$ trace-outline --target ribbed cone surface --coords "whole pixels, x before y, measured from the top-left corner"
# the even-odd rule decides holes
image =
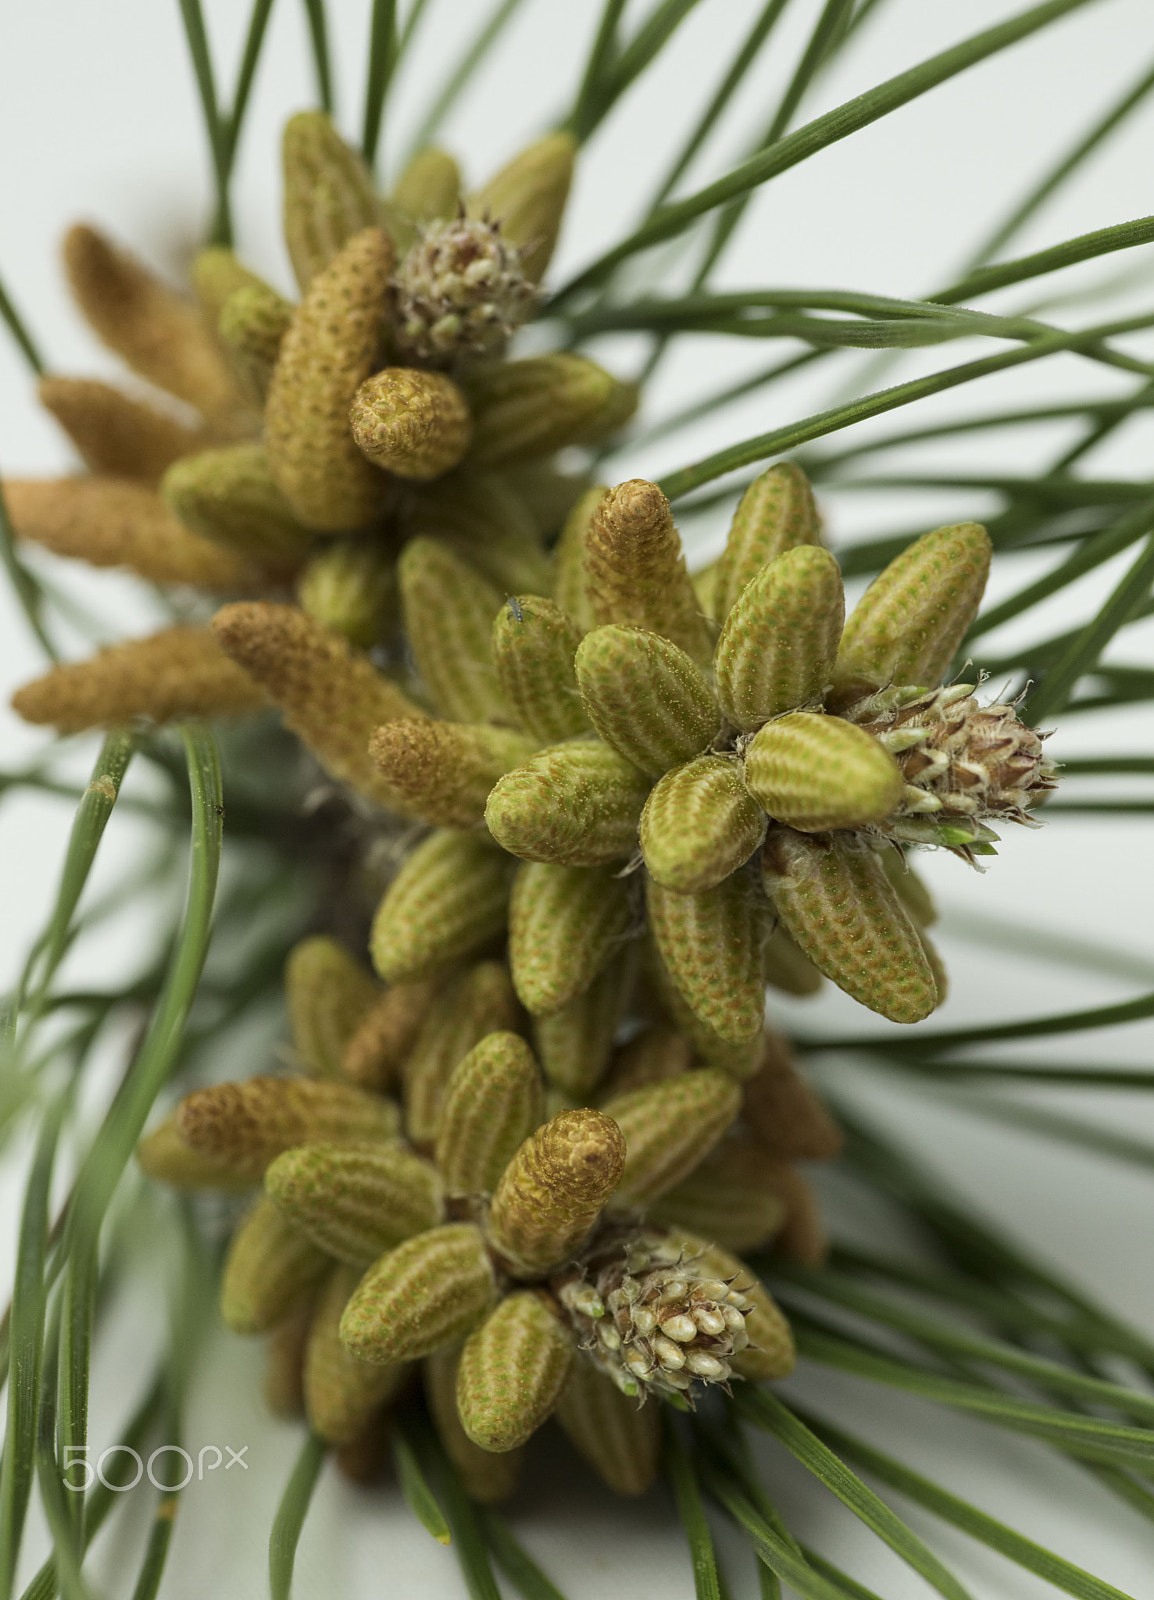
[[[495,1192],[487,1224],[490,1241],[518,1275],[536,1277],[570,1257],[583,1242],[619,1180],[626,1157],[625,1140],[612,1119],[593,1109],[563,1111],[526,1139],[505,1170]]]
[[[437,1434],[470,1499],[484,1505],[498,1504],[507,1499],[515,1487],[523,1462],[523,1452],[515,1449],[497,1454],[481,1448],[468,1437],[461,1423],[457,1405],[457,1377],[461,1350],[452,1346],[426,1358],[422,1367],[425,1394]]]
[[[486,807],[486,820],[491,834],[505,850],[526,860],[574,866],[597,866],[624,861],[636,847],[638,821],[650,786],[643,773],[598,740],[573,740],[543,749],[495,785]]]
[[[482,1448],[497,1453],[521,1446],[553,1411],[575,1358],[574,1337],[544,1294],[530,1289],[510,1293],[469,1337],[462,1352],[457,1377],[457,1403],[462,1424],[469,1437]]]
[[[391,620],[397,590],[394,553],[387,545],[354,536],[328,542],[308,558],[297,577],[296,592],[301,609],[311,618],[348,640],[352,645],[368,650],[380,642]]]
[[[415,1236],[382,1257],[365,1273],[346,1306],[340,1325],[340,1338],[350,1353],[362,1360],[381,1363],[417,1359],[463,1338],[486,1313],[495,1296],[492,1267],[480,1231],[471,1224],[448,1224]]]
[[[303,1378],[305,1354],[310,1328],[315,1312],[315,1300],[304,1297],[270,1332],[266,1346],[264,1371],[261,1388],[262,1398],[274,1416],[292,1420],[304,1416]]]
[[[376,729],[369,743],[370,754],[386,782],[401,797],[407,813],[432,826],[465,829],[482,829],[488,796],[495,782],[533,754],[533,742],[512,730],[468,723],[442,722],[421,718],[399,719]]]
[[[395,1104],[350,1085],[325,1080],[258,1075],[238,1082],[222,1083],[190,1093],[182,1100],[175,1116],[178,1133],[191,1147],[228,1166],[239,1176],[260,1177],[270,1162],[283,1151],[308,1142],[348,1142],[391,1139],[399,1132],[399,1113]]]
[[[574,658],[582,631],[555,601],[535,595],[521,595],[510,601],[499,611],[493,626],[492,652],[500,689],[518,727],[539,742],[554,743],[589,732],[590,725],[578,692]]]
[[[492,1033],[513,1030],[518,1020],[516,1000],[508,974],[501,963],[490,961],[477,964],[442,994],[429,1014],[404,1069],[405,1124],[408,1135],[416,1144],[431,1146],[438,1136],[447,1088],[457,1066],[484,1037]]]
[[[360,155],[343,141],[324,111],[307,111],[291,116],[284,130],[282,154],[284,179],[283,224],[285,240],[299,287],[304,290],[355,234],[380,225],[380,209],[374,193],[372,177]]]
[[[626,1161],[612,1204],[643,1209],[676,1185],[700,1163],[732,1123],[741,1105],[741,1090],[732,1077],[716,1068],[701,1068],[604,1100],[601,1109],[618,1124],[626,1143]]]
[[[227,299],[240,288],[262,285],[263,280],[244,265],[233,249],[225,246],[209,245],[197,251],[190,264],[189,272],[194,296],[210,326],[214,326]]]
[[[151,405],[99,380],[51,374],[40,379],[37,388],[38,400],[66,432],[91,473],[132,478],[154,488],[165,471],[177,459],[201,449],[207,442],[204,431],[171,417]]]
[[[457,163],[450,153],[433,146],[426,146],[415,154],[401,173],[390,196],[390,205],[412,223],[425,223],[453,217],[458,212],[460,196],[460,175]]]
[[[235,1333],[250,1335],[265,1332],[284,1319],[298,1300],[310,1294],[332,1265],[331,1258],[281,1212],[271,1200],[263,1196],[258,1199],[233,1236],[223,1267],[221,1285],[221,1315],[226,1325]]]
[[[882,821],[899,806],[903,790],[902,775],[893,756],[872,736],[841,718],[810,712],[791,712],[759,729],[744,750],[743,764],[746,787],[772,819],[804,832],[854,828]]]
[[[340,1445],[354,1440],[382,1405],[400,1389],[409,1374],[408,1364],[372,1364],[352,1357],[340,1341],[338,1329],[345,1306],[359,1280],[360,1273],[347,1267],[336,1268],[320,1296],[309,1333],[304,1365],[304,1395],[306,1411],[311,1430],[329,1444]]]
[[[575,656],[576,675],[586,713],[602,739],[629,762],[655,777],[701,753],[721,730],[720,713],[708,680],[687,653],[658,634],[642,628],[612,624],[595,629],[582,640]]]
[[[767,1181],[766,1170],[771,1163],[762,1147],[746,1137],[726,1136],[681,1181],[658,1199],[650,1214],[652,1222],[683,1228],[728,1250],[751,1251],[763,1247],[783,1228],[787,1209],[777,1189]]]
[[[556,1405],[555,1417],[575,1449],[615,1493],[630,1496],[642,1495],[655,1482],[659,1467],[661,1435],[661,1415],[658,1406],[641,1404],[627,1396],[588,1360],[576,1359]]]
[[[748,885],[735,877],[699,894],[678,894],[650,881],[646,889],[650,924],[662,958],[677,989],[696,1017],[728,1043],[740,1044],[760,1032],[764,1009],[764,989],[758,966],[755,909]]]
[[[913,922],[922,930],[937,922],[938,913],[929,890],[910,861],[911,852],[907,852],[896,846],[892,849],[882,852],[880,858],[887,877]]]
[[[522,1003],[532,1014],[548,1016],[584,992],[626,939],[635,917],[629,882],[610,868],[567,867],[544,863],[525,863],[517,870],[510,905],[509,955],[514,986]]]
[[[740,1081],[751,1075],[759,1063],[763,1039],[761,1027],[737,1041],[729,1040],[695,1013],[679,988],[663,958],[652,930],[641,946],[643,969],[648,977],[665,1016],[691,1045],[695,1054],[708,1064],[720,1067]],[[751,925],[756,929],[758,919],[754,914]]]
[[[740,764],[731,757],[704,755],[666,773],[650,793],[640,820],[639,837],[642,854],[651,877],[664,887],[682,893],[696,893],[713,888],[749,859],[764,837],[766,815],[744,785]]]
[[[136,1161],[146,1176],[183,1190],[216,1190],[226,1193],[245,1193],[259,1181],[259,1174],[249,1176],[243,1172],[238,1174],[228,1162],[219,1162],[191,1147],[178,1133],[175,1113],[170,1113],[155,1129],[140,1140],[135,1151]]]
[[[442,541],[421,536],[407,544],[397,567],[406,633],[425,688],[441,716],[461,722],[508,719],[492,661],[491,636],[493,621],[504,600],[500,591]]]
[[[311,1143],[288,1150],[272,1163],[265,1176],[266,1191],[284,1213],[327,1253],[361,1270],[406,1239],[437,1225],[442,1219],[442,1184],[434,1168],[399,1143],[349,1146]]]
[[[474,194],[467,203],[470,215],[499,222],[503,236],[521,249],[523,271],[532,282],[540,282],[555,248],[572,177],[577,145],[571,133],[552,133],[526,147]]]
[[[552,564],[542,542],[541,530],[508,472],[478,472],[464,466],[423,486],[420,493],[411,497],[406,505],[406,524],[411,537],[433,537],[496,587],[501,597],[514,598],[521,594],[546,596],[552,592]]]
[[[218,327],[219,337],[227,352],[236,378],[247,398],[256,406],[263,408],[284,337],[292,320],[294,306],[266,285],[254,285],[236,289],[220,310]]]
[[[724,551],[717,564],[713,598],[713,615],[722,624],[745,587],[765,565],[793,547],[821,545],[821,523],[809,484],[802,470],[791,462],[777,464],[758,477],[745,492],[735,514]]]
[[[472,421],[466,397],[452,380],[442,373],[391,365],[371,375],[356,391],[349,415],[354,440],[366,457],[378,467],[404,479],[421,483],[453,469],[465,455],[472,437]]]
[[[760,958],[762,974],[767,983],[783,992],[800,997],[809,997],[819,992],[823,982],[822,975],[791,937],[782,924],[774,917],[773,924],[763,935]]]
[[[465,1196],[491,1193],[520,1145],[544,1119],[544,1091],[540,1070],[529,1046],[519,1036],[507,1031],[495,1031],[485,1036],[455,1067],[446,1088],[436,1147],[436,1162],[448,1194]]]
[[[537,1051],[548,1083],[563,1093],[581,1101],[598,1085],[608,1066],[614,1038],[623,1017],[634,982],[635,968],[631,947],[626,947],[620,958],[612,958],[589,988],[556,1012],[534,1019],[534,1035]]]
[[[389,983],[420,979],[478,949],[504,929],[514,864],[482,838],[449,830],[438,830],[425,839],[409,856],[382,899],[373,924],[370,948],[375,969]]]
[[[553,591],[557,603],[573,620],[582,633],[589,631],[597,622],[586,573],[586,542],[594,514],[609,491],[605,485],[590,486],[576,501],[566,516],[554,555],[555,577]]]
[[[276,568],[294,570],[303,559],[315,537],[312,530],[302,525],[273,481],[266,452],[261,445],[243,444],[196,453],[172,465],[159,485],[163,499],[187,529],[240,555]]]
[[[293,947],[285,966],[285,997],[295,1049],[306,1072],[339,1080],[344,1077],[342,1063],[345,1047],[359,1024],[378,999],[379,986],[345,946],[329,936],[318,935],[307,938]]]
[[[398,1083],[403,1066],[415,1042],[425,1019],[440,989],[433,980],[394,984],[381,993],[348,1038],[342,1058],[342,1072],[348,1079],[369,1090],[384,1091]]]
[[[590,443],[624,423],[636,408],[636,391],[584,356],[564,351],[546,355],[479,366],[461,377],[473,417],[475,430],[467,464],[480,471],[550,456],[567,446]]]
[[[693,1064],[694,1052],[690,1041],[675,1027],[663,1022],[657,1022],[648,1026],[615,1051],[608,1075],[599,1088],[599,1097],[603,1104],[615,1097],[625,1095],[687,1072]]]

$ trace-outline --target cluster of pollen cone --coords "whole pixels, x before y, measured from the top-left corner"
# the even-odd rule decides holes
[[[765,1020],[765,984],[804,996],[830,981],[893,1022],[918,1022],[944,998],[944,974],[926,932],[933,908],[909,861],[916,848],[943,847],[973,862],[1053,784],[1038,734],[947,675],[980,602],[991,554],[984,529],[964,523],[919,538],[876,579],[847,621],[840,575],[801,471],[775,465],[746,490],[719,561],[691,578],[665,496],[642,479],[608,489],[556,469],[558,450],[601,440],[629,418],[634,390],[575,353],[506,360],[506,341],[532,315],[569,189],[574,145],[562,134],[532,145],[477,194],[463,197],[452,157],[425,150],[387,199],[320,113],[292,118],[285,135],[285,232],[302,297],[294,306],[221,249],[201,253],[187,301],[85,227],[68,235],[66,261],[77,300],[100,336],[184,412],[83,379],[47,378],[41,395],[92,469],[86,476],[5,486],[17,534],[54,550],[174,586],[189,621],[51,672],[16,694],[21,714],[67,732],[130,720],[277,712],[348,803],[366,846],[388,833],[398,860],[362,952],[320,932],[295,946],[285,975],[294,1069],[193,1091],[139,1148],[145,1172],[182,1188],[253,1194],[223,1270],[223,1318],[237,1333],[270,1334],[268,1400],[278,1411],[300,1411],[354,1473],[372,1468],[393,1408],[416,1381],[469,1492],[493,1500],[511,1490],[523,1444],[550,1415],[613,1488],[640,1493],[657,1472],[660,1399],[690,1405],[703,1387],[785,1376],[794,1361],[788,1326],[743,1256],[769,1246],[807,1262],[822,1258],[822,1224],[797,1162],[836,1155],[838,1129]],[[210,623],[195,590],[225,601]]]

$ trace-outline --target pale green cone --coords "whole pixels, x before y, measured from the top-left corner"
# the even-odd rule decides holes
[[[318,272],[326,266],[351,237],[366,228],[380,225],[381,217],[370,174],[361,156],[341,139],[326,112],[306,111],[292,116],[285,126],[282,152],[284,177],[283,224],[285,241],[299,286],[305,291]]]
[[[408,1238],[437,1225],[443,1216],[443,1187],[435,1168],[399,1143],[345,1146],[318,1143],[287,1150],[270,1165],[265,1177],[266,1192],[289,1218],[330,1256],[363,1270],[367,1265]]]
[[[233,1236],[223,1268],[221,1286],[221,1315],[226,1325],[235,1333],[251,1335],[268,1331],[287,1316],[297,1301],[310,1294],[332,1266],[331,1258],[281,1212],[270,1199],[260,1197]]]
[[[554,251],[569,190],[577,148],[576,140],[567,132],[555,132],[535,141],[518,154],[467,201],[469,215],[498,222],[503,236],[520,249],[523,269],[529,279],[539,283]]]
[[[787,1209],[776,1189],[765,1180],[770,1161],[761,1145],[749,1139],[729,1136],[720,1141],[678,1184],[659,1197],[649,1214],[652,1220],[674,1227],[684,1227],[724,1248],[737,1251],[753,1251],[766,1245],[783,1228]]]
[[[760,1033],[764,1014],[764,988],[759,969],[755,909],[749,885],[733,876],[716,887],[698,894],[677,894],[649,880],[647,891],[649,920],[660,954],[678,991],[696,1017],[728,1043],[740,1045]]]
[[[924,953],[934,979],[938,1006],[942,1005],[948,997],[949,985],[948,974],[942,956],[924,928],[918,928]]]
[[[417,152],[402,172],[389,198],[389,205],[411,224],[422,224],[453,217],[457,214],[460,200],[460,175],[457,163],[451,154],[430,145]]]
[[[395,561],[392,550],[374,540],[351,538],[331,542],[310,557],[297,579],[297,597],[302,610],[317,622],[348,640],[352,645],[367,650],[380,642],[391,613],[396,592]]]
[[[137,1163],[146,1176],[183,1190],[211,1190],[229,1193],[244,1193],[259,1181],[259,1175],[238,1174],[229,1163],[216,1161],[191,1147],[178,1133],[175,1113],[170,1113],[155,1129],[140,1140],[135,1151]]]
[[[545,1076],[551,1086],[577,1100],[583,1100],[598,1084],[608,1066],[615,1034],[622,1019],[634,979],[635,965],[628,947],[620,959],[612,959],[588,989],[554,1013],[534,1019],[534,1038]]]
[[[411,537],[430,536],[477,570],[504,595],[532,594],[549,595],[552,589],[551,564],[534,521],[524,501],[503,474],[462,469],[425,485],[408,507],[407,524]]]
[[[880,858],[887,877],[912,920],[921,931],[937,922],[938,913],[930,892],[910,862],[910,852],[903,851],[899,846],[880,851]]]
[[[836,682],[848,693],[858,686],[866,689],[890,684],[936,686],[945,674],[979,608],[988,575],[992,549],[986,529],[974,523],[965,523],[924,534],[889,564],[867,590],[846,623],[837,660]]]
[[[590,486],[577,500],[567,514],[554,554],[555,574],[553,592],[557,602],[583,633],[594,627],[597,621],[587,580],[585,562],[585,543],[594,514],[609,490],[606,485]]]
[[[259,276],[246,267],[232,249],[224,246],[208,246],[196,252],[189,267],[193,292],[209,328],[215,330],[222,310],[229,297],[239,289],[255,287],[268,287]]]
[[[456,981],[430,1012],[404,1069],[405,1126],[410,1139],[418,1145],[431,1147],[438,1136],[447,1087],[456,1067],[485,1036],[498,1031],[511,1031],[518,1023],[518,1008],[509,975],[499,961],[480,962]]]
[[[401,1071],[429,1011],[439,995],[440,987],[436,980],[425,979],[414,982],[394,984],[381,993],[348,1040],[342,1059],[342,1072],[346,1078],[364,1088],[384,1092],[398,1083]]]
[[[516,1276],[538,1277],[569,1259],[584,1242],[620,1178],[626,1155],[625,1141],[615,1122],[600,1112],[588,1108],[562,1111],[527,1138],[509,1163],[494,1192],[486,1229],[491,1243]]]
[[[773,561],[784,552],[800,546],[816,546],[821,544],[821,522],[809,484],[802,470],[791,462],[782,462],[762,473],[746,490],[734,516],[724,551],[718,562],[713,597],[713,616],[722,624],[745,587],[766,564]]]
[[[613,624],[594,629],[581,641],[573,664],[586,713],[602,739],[635,766],[655,777],[701,753],[720,732],[721,722],[717,702],[707,679],[687,653],[657,633],[638,627]]]
[[[371,375],[356,391],[350,411],[350,424],[355,441],[367,458],[380,468],[408,481],[425,482],[453,469],[464,456],[472,437],[472,422],[467,401],[458,386],[445,374],[402,366],[389,366]]]
[[[468,723],[434,721],[430,719],[399,719],[377,729],[370,740],[370,753],[380,772],[404,803],[406,813],[436,828],[483,829],[486,803],[493,784],[533,754],[534,742],[509,729]]]
[[[662,1021],[648,1026],[615,1051],[608,1076],[599,1087],[598,1096],[603,1105],[614,1097],[626,1095],[688,1071],[693,1064],[694,1051],[690,1041],[675,1027]]]
[[[340,1339],[351,1354],[364,1361],[386,1363],[417,1359],[465,1337],[488,1310],[496,1295],[492,1264],[480,1230],[471,1224],[447,1224],[413,1237],[379,1259],[366,1272],[348,1302],[340,1323]]]
[[[819,970],[859,1002],[895,1022],[913,1023],[927,1016],[937,1004],[936,986],[917,931],[889,882],[875,851],[844,837],[813,838],[784,828],[771,831],[763,851],[763,876],[768,897],[794,940]]]
[[[733,1077],[715,1067],[693,1070],[604,1101],[601,1109],[618,1124],[627,1144],[626,1162],[611,1206],[645,1209],[680,1182],[707,1155],[733,1121],[741,1105],[741,1090]]]
[[[620,484],[606,493],[594,511],[584,538],[585,581],[593,616],[601,624],[630,623],[651,630],[676,644],[703,667],[709,665],[713,647],[713,628],[701,611],[687,568],[668,501],[657,485],[637,478]]]
[[[638,822],[650,785],[644,774],[598,740],[575,740],[543,749],[495,785],[484,813],[491,834],[504,849],[525,860],[576,866],[599,866],[627,859],[636,847]]]
[[[360,1273],[343,1265],[335,1270],[320,1297],[309,1332],[304,1365],[304,1396],[306,1413],[311,1430],[328,1444],[339,1445],[351,1442],[371,1420],[375,1412],[398,1392],[410,1374],[408,1364],[370,1364],[349,1354],[339,1338],[339,1325],[344,1308],[359,1280]]]
[[[718,572],[718,562],[712,562],[704,568],[691,574],[691,581],[701,610],[707,617],[713,614]]]
[[[590,732],[590,724],[581,700],[573,659],[581,640],[581,631],[556,602],[536,595],[519,595],[500,609],[493,624],[492,651],[500,690],[518,727],[540,743],[552,744]]]
[[[379,995],[379,986],[342,943],[327,936],[312,936],[294,945],[285,966],[285,997],[295,1049],[306,1072],[324,1077],[343,1079],[342,1057],[348,1041]]]
[[[516,1034],[498,1031],[486,1035],[456,1066],[446,1086],[436,1147],[436,1162],[449,1196],[467,1196],[491,1193],[521,1143],[544,1118],[544,1091],[540,1070],[529,1046]]]
[[[546,355],[479,366],[461,378],[474,419],[473,441],[468,458],[470,468],[487,470],[551,455],[569,445],[592,443],[624,424],[637,405],[637,389],[619,381],[598,364],[576,353],[557,352]]]
[[[680,893],[697,893],[715,887],[747,860],[764,838],[766,815],[744,786],[739,763],[730,757],[704,755],[666,773],[650,793],[641,817],[639,832],[640,847],[650,876],[664,887]]]
[[[793,1063],[790,1047],[783,1037],[771,1036],[761,1070],[744,1085],[742,1117],[762,1149],[783,1160],[829,1160],[838,1156],[844,1142],[840,1129],[824,1104]]]
[[[710,1065],[718,1066],[739,1080],[749,1077],[758,1068],[764,1035],[760,1030],[736,1042],[727,1039],[697,1016],[679,989],[659,950],[656,940],[652,936],[643,943],[644,967],[666,1016],[691,1045],[694,1052]]]
[[[467,1435],[461,1423],[457,1405],[457,1377],[461,1352],[456,1348],[445,1348],[426,1358],[422,1366],[425,1397],[440,1441],[470,1499],[484,1505],[498,1504],[507,1499],[515,1487],[523,1461],[523,1451],[513,1450],[496,1455],[476,1445]]]
[[[800,997],[812,996],[821,989],[823,976],[792,939],[782,924],[774,918],[773,926],[764,934],[761,947],[761,970],[766,982],[783,992]]]
[[[250,285],[235,290],[221,308],[218,323],[218,333],[240,387],[253,404],[263,407],[284,337],[292,321],[294,306],[267,285]]]
[[[370,947],[375,970],[390,983],[416,980],[476,951],[505,928],[514,864],[481,837],[449,830],[438,830],[425,839],[408,857],[382,899],[373,924]]]
[[[255,559],[291,568],[301,563],[316,535],[298,521],[272,478],[266,452],[261,445],[243,444],[198,453],[172,464],[159,485],[163,499],[184,525],[197,534]]]
[[[457,1375],[457,1409],[466,1434],[482,1448],[499,1454],[524,1443],[553,1411],[576,1355],[574,1336],[544,1292],[527,1288],[508,1295],[464,1343]]]
[[[777,557],[750,580],[729,612],[715,651],[717,697],[726,715],[736,727],[749,731],[783,712],[820,701],[831,681],[844,619],[844,599],[840,570],[832,554],[814,546],[802,546]]]
[[[615,1493],[630,1496],[642,1495],[655,1482],[659,1468],[661,1437],[661,1412],[656,1405],[642,1405],[625,1394],[589,1361],[576,1359],[556,1405],[555,1417],[575,1449]]]
[[[422,537],[408,543],[397,566],[405,629],[424,685],[441,716],[460,722],[509,720],[492,662],[491,639],[493,619],[504,601],[501,592],[440,540]]]
[[[792,712],[762,727],[744,749],[744,773],[746,786],[772,819],[804,832],[854,828],[880,822],[896,809],[905,788],[900,770],[892,755],[872,736],[841,718],[812,712]]]
[[[796,1351],[788,1323],[754,1272],[734,1254],[678,1227],[670,1232],[693,1261],[695,1271],[713,1275],[751,1302],[752,1308],[744,1321],[750,1343],[729,1360],[735,1374],[749,1381],[775,1380],[788,1376],[796,1364]]]
[[[584,992],[616,951],[617,956],[635,918],[629,884],[612,869],[593,869],[526,862],[517,870],[510,905],[509,956],[513,982],[522,1004],[535,1016],[554,1013]]]

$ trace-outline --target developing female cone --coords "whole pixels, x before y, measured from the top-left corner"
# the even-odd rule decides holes
[[[525,276],[520,251],[503,236],[499,222],[460,216],[435,222],[423,229],[407,253],[394,279],[397,305],[396,345],[401,358],[435,366],[451,366],[462,359],[500,356],[510,335],[531,316],[537,296],[535,286]]]

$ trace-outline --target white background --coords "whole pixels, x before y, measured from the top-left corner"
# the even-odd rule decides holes
[[[1148,0],[1102,0],[773,182],[755,204],[716,278],[719,285],[817,285],[916,296],[953,277],[985,229],[1154,56],[1154,16]],[[67,303],[55,252],[62,229],[77,217],[98,222],[163,270],[178,274],[208,214],[208,167],[175,0],[45,0],[0,7],[0,269],[55,371],[111,375],[117,370]],[[954,981],[946,1025],[1107,1003],[1153,986],[1149,832],[1140,819],[1085,817],[1014,832],[983,879],[946,857],[925,864],[947,912],[941,941]],[[964,1114],[945,1096],[861,1072],[861,1103],[1031,1247],[1148,1328],[1154,1323],[1151,1175]],[[1072,1467],[1014,1437],[810,1369],[789,1388],[904,1456],[1137,1597],[1154,1593],[1151,1529]],[[219,1333],[195,1392],[188,1443],[247,1444],[250,1467],[191,1486],[181,1507],[163,1595],[262,1596],[267,1529],[300,1435],[265,1420],[257,1394],[259,1350]],[[585,150],[552,281],[558,283],[626,230],[755,14],[749,0],[706,0],[683,26],[656,74],[637,87]],[[575,1600],[617,1593],[676,1600],[693,1592],[680,1533],[659,1492],[637,1505],[613,1502],[557,1452],[543,1452],[511,1514],[519,1534]],[[556,119],[572,96],[599,5],[531,0],[441,134],[475,182]],[[453,1561],[410,1520],[394,1491],[363,1497],[325,1474],[298,1554],[297,1598],[464,1593]],[[286,290],[287,264],[278,239],[277,132],[287,113],[313,101],[299,5],[280,0],[260,72],[235,189],[241,251]],[[802,121],[1018,9],[1002,0],[887,0],[851,52],[810,94]],[[13,972],[48,908],[70,816],[69,805],[18,795],[0,805],[0,976]],[[1010,248],[1014,254],[1150,211],[1154,110],[1134,117]],[[766,393],[654,448],[625,448],[612,474],[657,476],[728,443],[824,407],[854,366]],[[790,1524],[891,1600],[928,1591],[777,1453],[771,1467]],[[385,127],[385,147],[394,160],[443,71],[488,11],[478,0],[434,0]],[[0,470],[12,475],[68,470],[75,464],[11,348],[0,339]],[[820,7],[796,0],[690,186],[721,171],[766,121]],[[918,420],[1116,389],[1116,376],[1069,356],[929,403]],[[104,1444],[131,1403],[155,1311],[144,1288],[119,1308],[98,1364],[93,1439]],[[824,498],[834,535],[902,530],[984,513],[990,501],[973,494]],[[663,367],[650,416],[674,410],[776,353],[698,339]],[[1130,952],[1128,963],[1046,965],[991,941],[973,917],[993,915]],[[1151,753],[1149,708],[1059,727],[1053,754]],[[1019,431],[919,459],[1021,472],[1057,453],[1068,433]],[[980,1598],[1011,1600],[1053,1591],[936,1526],[932,1534]],[[343,126],[357,135],[368,6],[337,0],[335,53]],[[1143,1026],[1021,1050],[1028,1059],[1148,1063],[1154,1028]],[[97,599],[115,634],[147,632],[156,604],[123,577],[82,573],[71,587]],[[1073,1092],[1044,1099],[1103,1125],[1151,1135],[1154,1117],[1143,1097]],[[1132,558],[1128,554],[1031,617],[1028,636],[1044,636],[1089,615]],[[1134,422],[1082,467],[1089,475],[1149,477],[1154,423]],[[130,1522],[96,1547],[92,1570],[109,1594],[127,1594],[142,1524]],[[1045,282],[1047,294],[1136,269],[1119,303],[1142,304],[1153,274],[1148,250]],[[859,1032],[870,1020],[840,994],[781,1012],[807,1030]],[[0,638],[6,691],[40,669],[22,621],[5,597]],[[148,936],[130,921],[71,975],[107,982]],[[113,882],[143,850],[143,831],[118,816],[103,850],[96,886]],[[222,1],[207,8],[222,82],[231,83],[244,8]],[[44,738],[0,715],[0,769],[11,770],[44,746]],[[1021,555],[1002,561],[991,595],[1013,592],[1056,558]],[[1111,650],[1116,659],[1149,660],[1153,630],[1145,623]],[[748,1559],[726,1534],[735,1594],[755,1593]],[[978,353],[970,346],[907,360],[910,372]],[[831,1206],[865,1238],[872,1229],[829,1184]],[[638,347],[620,340],[604,358],[629,371]],[[1098,313],[1074,304],[1049,313],[1075,326]],[[1032,304],[1033,289],[984,301],[990,308]],[[12,1233],[20,1176],[12,1169],[4,1193]],[[724,517],[698,531],[704,548],[724,531]],[[75,754],[78,774],[93,756],[89,740]]]

